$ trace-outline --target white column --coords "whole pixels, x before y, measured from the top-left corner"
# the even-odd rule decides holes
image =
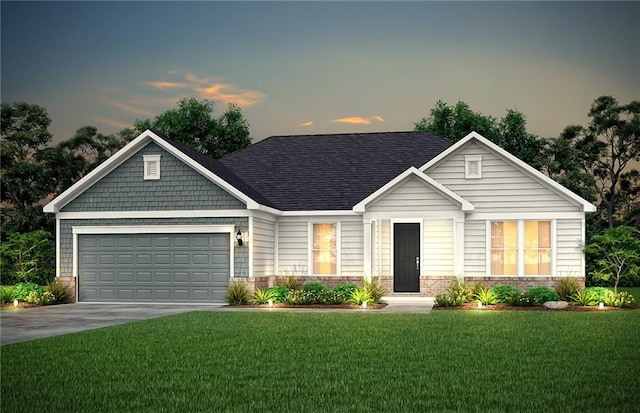
[[[363,220],[364,246],[364,273],[367,280],[371,280],[372,270],[371,266],[372,258],[372,250],[371,245],[372,247],[371,236],[372,238],[371,229],[371,220]]]
[[[464,275],[464,229],[465,217],[457,217],[453,219],[454,245],[454,276],[460,276]]]

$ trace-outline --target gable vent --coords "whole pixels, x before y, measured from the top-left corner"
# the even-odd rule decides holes
[[[144,169],[144,180],[156,180],[160,179],[160,161],[161,155],[143,155]]]
[[[465,179],[477,179],[482,177],[482,155],[466,155],[465,158]]]

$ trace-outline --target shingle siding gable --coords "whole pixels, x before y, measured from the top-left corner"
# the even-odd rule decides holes
[[[117,211],[199,210],[213,210],[246,209],[245,204],[154,143],[150,143],[89,188],[63,208],[62,212]],[[159,180],[143,180],[143,155],[161,155]]]

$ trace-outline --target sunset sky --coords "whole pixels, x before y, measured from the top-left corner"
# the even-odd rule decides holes
[[[273,135],[410,130],[440,99],[452,104],[459,100],[467,101],[474,110],[500,118],[508,108],[521,110],[526,116],[531,133],[554,138],[569,124],[585,124],[591,102],[600,95],[613,95],[622,103],[640,99],[640,2],[317,2],[1,2],[1,96],[4,103],[24,101],[45,106],[51,117],[55,142],[69,138],[82,125],[94,125],[103,133],[110,133],[174,107],[180,98],[193,96],[213,100],[219,115],[230,101],[238,103],[249,121],[254,142]]]

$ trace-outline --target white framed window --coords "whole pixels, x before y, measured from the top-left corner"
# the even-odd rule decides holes
[[[310,244],[310,266],[312,275],[338,275],[340,262],[339,251],[339,237],[340,227],[339,223],[333,222],[313,222],[309,224]]]
[[[160,163],[161,155],[143,155],[144,171],[144,180],[156,180],[160,179]]]
[[[552,240],[553,234],[552,221],[544,220],[539,221],[535,220],[507,220],[490,222],[489,248],[490,266],[490,275],[522,275],[527,276],[552,274]]]
[[[482,155],[465,155],[465,179],[477,179],[482,178]]]

